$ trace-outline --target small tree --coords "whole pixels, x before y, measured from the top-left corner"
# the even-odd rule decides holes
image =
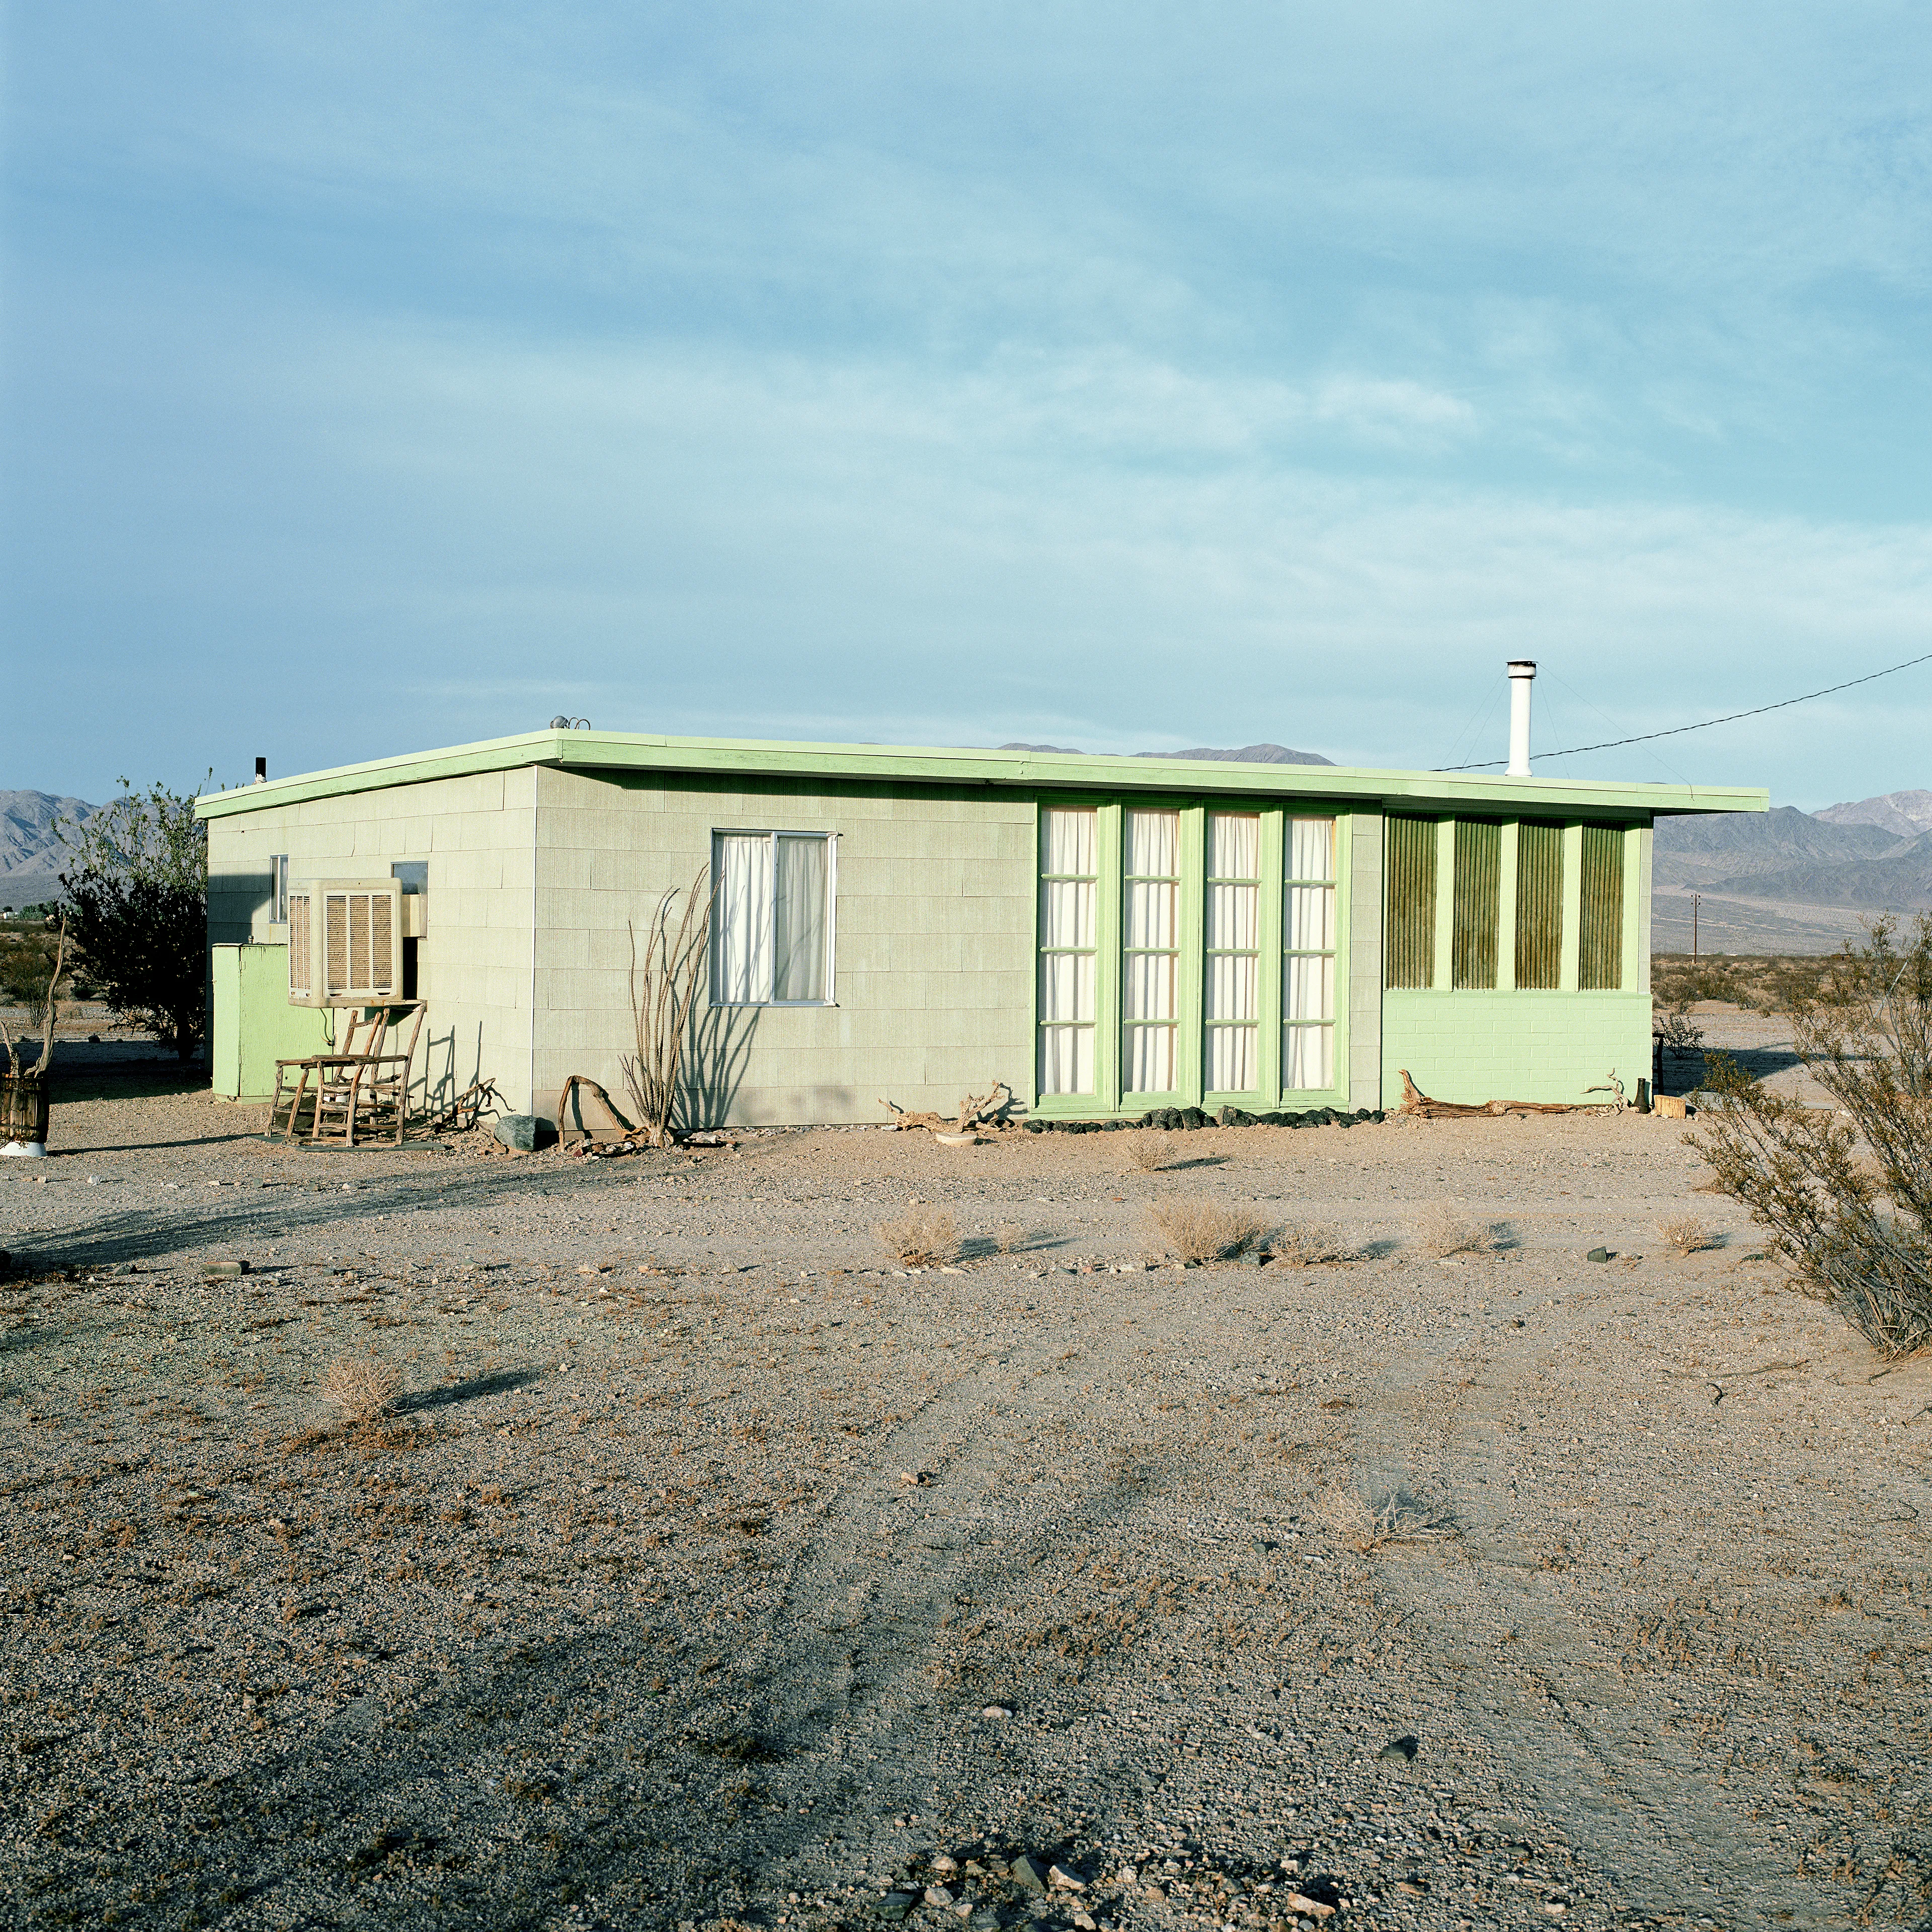
[[[1911,944],[1900,947],[1892,920],[1876,922],[1865,948],[1845,947],[1830,975],[1796,1014],[1795,1045],[1805,1066],[1844,1112],[1814,1108],[1768,1092],[1726,1055],[1711,1055],[1706,1084],[1718,1096],[1704,1132],[1692,1139],[1712,1162],[1719,1184],[1772,1232],[1772,1247],[1791,1262],[1802,1292],[1830,1305],[1888,1358],[1932,1344],[1932,919],[1921,917]]]
[[[30,1071],[44,1077],[52,1058],[58,1012],[58,994],[63,977],[68,974],[69,944],[66,919],[59,921],[51,961],[42,959],[39,972],[10,956],[4,991],[32,1008],[38,1006],[41,1036],[39,1055]],[[23,1071],[15,1040],[4,1022],[0,1022],[0,1043],[4,1043],[9,1074],[17,1079]]]
[[[117,1016],[172,1041],[179,1058],[189,1058],[205,1036],[206,1022],[207,856],[206,827],[194,814],[197,793],[176,795],[158,783],[138,794],[122,778],[121,796],[83,821],[63,820],[58,827],[70,861],[61,878],[69,923],[86,963],[88,990],[104,1000]]]

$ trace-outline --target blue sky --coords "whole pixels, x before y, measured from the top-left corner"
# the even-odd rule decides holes
[[[2,620],[14,744],[0,783],[99,798],[117,778],[242,780],[261,752],[278,773],[536,727],[561,710],[610,728],[724,735],[1156,748],[1274,740],[1352,763],[1427,766],[1502,754],[1505,656],[1538,657],[1540,748],[1622,736],[1772,700],[1932,650],[1930,14],[1906,6],[1552,8],[1027,6],[132,8],[66,0],[5,16]],[[1932,665],[1775,718],[1565,764],[1575,774],[1759,784],[1806,806],[1931,782]]]

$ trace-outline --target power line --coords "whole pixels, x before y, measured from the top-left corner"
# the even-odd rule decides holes
[[[1801,696],[1697,723],[1562,751],[1538,754],[1544,758],[1558,758],[1634,744],[1711,728],[1786,708],[1868,682],[1932,661],[1932,653],[1928,653],[1898,664]],[[1480,763],[1440,767],[1444,771],[1480,770],[1508,764],[1507,759],[1496,759]]]

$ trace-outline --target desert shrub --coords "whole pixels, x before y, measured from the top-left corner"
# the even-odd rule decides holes
[[[1268,1232],[1268,1223],[1252,1210],[1196,1202],[1174,1202],[1153,1204],[1148,1213],[1154,1235],[1180,1261],[1196,1262],[1233,1258],[1260,1244]]]
[[[1686,1011],[1682,1006],[1673,1010],[1653,1012],[1652,1035],[1666,1054],[1687,1057],[1701,1052],[1705,1038],[1704,1030],[1690,1021]]]
[[[1718,1184],[1772,1232],[1771,1248],[1790,1264],[1797,1288],[1832,1308],[1885,1357],[1893,1359],[1932,1344],[1932,918],[1921,917],[1911,944],[1900,946],[1893,921],[1876,921],[1864,948],[1845,947],[1815,998],[1796,1016],[1795,1046],[1808,1072],[1843,1111],[1814,1108],[1764,1089],[1725,1054],[1712,1055],[1706,1087],[1715,1096],[1700,1132],[1689,1137],[1712,1164]]]
[[[1126,1136],[1128,1156],[1134,1168],[1144,1172],[1157,1172],[1165,1166],[1173,1154],[1172,1136],[1164,1132],[1139,1129]]]
[[[1680,1214],[1658,1222],[1658,1231],[1664,1239],[1681,1253],[1688,1256],[1710,1246],[1712,1237],[1702,1221],[1694,1215]]]
[[[952,1216],[945,1210],[910,1210],[896,1220],[878,1224],[874,1232],[888,1253],[904,1267],[928,1266],[951,1260],[958,1250],[958,1235]]]
[[[1270,1253],[1276,1262],[1300,1266],[1352,1259],[1354,1250],[1334,1228],[1320,1222],[1294,1223],[1277,1232],[1269,1241]]]
[[[1494,1227],[1475,1220],[1454,1201],[1445,1199],[1426,1207],[1418,1214],[1414,1230],[1417,1242],[1430,1255],[1444,1258],[1465,1253],[1488,1253],[1498,1245]]]
[[[374,1356],[342,1356],[332,1360],[325,1372],[322,1393],[349,1423],[374,1421],[386,1413],[402,1390],[402,1377],[394,1366]]]
[[[1028,1232],[1024,1226],[1013,1223],[1002,1223],[994,1231],[993,1239],[998,1250],[1001,1254],[1010,1254],[1024,1248],[1029,1240]]]
[[[1331,1528],[1353,1548],[1364,1552],[1395,1544],[1441,1540],[1457,1534],[1457,1526],[1448,1514],[1400,1490],[1390,1491],[1380,1501],[1370,1502],[1352,1489],[1338,1487],[1330,1491],[1324,1499],[1324,1512]]]

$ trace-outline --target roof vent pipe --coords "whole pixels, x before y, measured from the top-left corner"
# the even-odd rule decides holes
[[[267,782],[267,760],[265,756],[258,755],[255,760],[254,783],[262,784]]]
[[[1510,747],[1507,775],[1512,777],[1531,776],[1530,754],[1531,686],[1538,669],[1534,661],[1509,661],[1507,668],[1511,691]]]

